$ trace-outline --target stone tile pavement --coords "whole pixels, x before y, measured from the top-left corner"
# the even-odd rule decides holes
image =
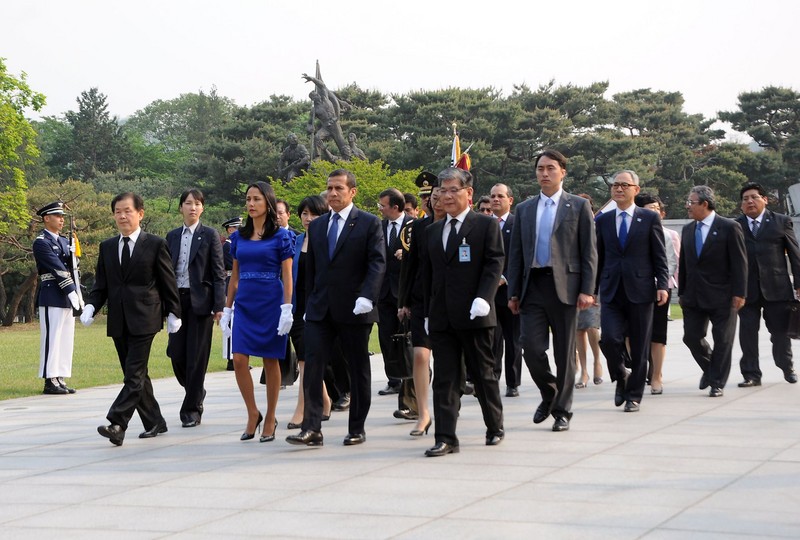
[[[613,385],[608,381],[576,392],[571,431],[551,433],[551,421],[535,426],[531,420],[539,395],[526,373],[518,398],[504,398],[506,439],[499,447],[486,447],[477,399],[464,396],[459,427],[461,454],[425,459],[423,451],[434,443],[432,435],[415,439],[407,435],[414,423],[393,419],[396,396],[376,396],[384,381],[381,356],[373,356],[373,402],[367,425],[367,442],[361,446],[343,447],[347,413],[337,412],[324,425],[325,446],[317,449],[297,448],[283,442],[296,397],[297,387],[288,387],[280,397],[278,439],[273,443],[239,442],[246,418],[232,372],[210,374],[203,425],[182,430],[178,416],[182,390],[172,378],[154,381],[155,392],[169,423],[169,432],[154,439],[138,440],[141,424],[135,416],[123,447],[115,447],[95,433],[120,386],[80,389],[74,396],[39,396],[0,402],[0,538],[223,538],[250,537],[293,538],[573,538],[658,539],[799,538],[800,529],[800,385],[788,385],[770,360],[768,334],[761,334],[763,387],[738,389],[738,345],[734,347],[734,365],[724,397],[714,399],[696,388],[700,373],[680,339],[683,329],[680,321],[671,323],[664,391],[662,396],[644,396],[641,413],[624,413],[613,405]]]

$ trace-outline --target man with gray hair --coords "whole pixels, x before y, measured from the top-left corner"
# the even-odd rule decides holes
[[[699,387],[702,390],[710,386],[709,397],[721,397],[729,375],[737,312],[744,304],[747,291],[748,262],[742,229],[736,221],[716,215],[713,189],[707,186],[693,186],[686,202],[688,216],[695,221],[683,227],[679,265],[679,293],[684,319],[684,341],[703,372]],[[712,326],[713,350],[705,338],[709,321]]]
[[[653,316],[653,304],[664,305],[668,300],[668,267],[663,232],[659,214],[637,206],[633,202],[640,189],[639,179],[634,171],[624,170],[615,174],[611,186],[611,196],[616,204],[616,209],[600,215],[596,221],[598,268],[597,290],[603,300],[601,311],[601,349],[608,362],[609,375],[616,381],[615,404],[618,407],[625,403],[625,412],[638,412],[645,387]],[[630,359],[630,374],[626,369],[626,359]]]

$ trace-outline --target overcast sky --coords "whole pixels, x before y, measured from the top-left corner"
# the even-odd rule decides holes
[[[30,86],[48,96],[44,115],[58,115],[77,108],[75,98],[93,85],[108,96],[110,112],[124,118],[156,99],[168,99],[213,87],[240,105],[251,105],[278,93],[304,100],[312,87],[301,79],[302,72],[312,73],[318,58],[325,82],[334,89],[355,81],[361,88],[400,93],[421,89],[496,87],[509,95],[516,83],[537,87],[555,78],[556,83],[583,85],[608,79],[612,93],[642,88],[683,92],[686,112],[708,115],[735,108],[738,94],[775,84],[800,90],[798,23],[800,3],[788,0],[663,1],[629,0],[541,2],[527,0],[437,1],[406,0],[402,2],[361,1],[127,0],[41,0],[3,2],[0,53],[13,75],[25,70]]]

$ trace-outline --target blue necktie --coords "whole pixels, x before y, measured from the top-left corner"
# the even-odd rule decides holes
[[[696,252],[698,259],[701,253],[703,245],[702,231],[703,222],[698,221],[696,225],[695,234]]]
[[[624,249],[625,247],[628,234],[627,222],[626,218],[628,213],[622,212],[621,217],[622,220],[620,226],[618,236],[621,247]]]
[[[328,237],[327,235],[328,242],[329,258],[332,260],[335,249],[337,241],[338,227],[339,229],[338,222],[340,218],[339,213],[333,213],[331,217],[332,223],[328,232]]]
[[[554,201],[548,198],[545,202],[545,207],[539,223],[539,230],[537,236],[536,257],[536,261],[540,266],[544,267],[548,265],[550,258],[550,246],[553,224],[553,211]]]

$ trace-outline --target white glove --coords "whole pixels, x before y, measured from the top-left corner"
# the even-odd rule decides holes
[[[95,312],[94,306],[88,303],[83,309],[83,311],[80,317],[80,320],[83,325],[88,327],[90,325],[94,322],[93,316]]]
[[[280,307],[281,313],[277,329],[278,336],[283,336],[287,334],[291,330],[293,323],[292,304],[282,304]]]
[[[424,329],[426,334],[429,334],[429,319],[430,318],[426,317],[424,319]]]
[[[182,325],[181,319],[177,317],[173,314],[169,312],[167,319],[167,329],[169,334],[173,334],[178,332]]]
[[[355,304],[353,311],[354,315],[359,315],[371,312],[373,308],[373,302],[366,298],[362,297],[358,297]]]
[[[74,254],[77,252],[77,248],[75,243],[71,243],[69,247],[69,251],[73,254]]]
[[[223,310],[223,314],[220,319],[219,324],[222,330],[223,335],[226,339],[230,337],[232,333],[232,322],[234,310],[231,308],[225,307]]]
[[[473,320],[478,317],[482,317],[487,316],[490,312],[490,307],[488,303],[482,298],[479,297],[474,299],[472,305],[470,309],[470,320]]]
[[[68,299],[73,309],[77,311],[81,308],[80,304],[80,300],[76,292],[72,290],[67,296]]]

